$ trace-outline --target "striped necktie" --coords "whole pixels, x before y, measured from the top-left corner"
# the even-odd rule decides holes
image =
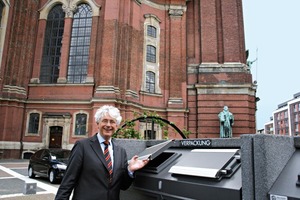
[[[112,180],[112,175],[113,171],[112,167],[112,163],[108,147],[109,145],[109,141],[105,141],[103,142],[105,146],[104,151],[104,155],[106,162],[107,168],[109,172],[109,182],[113,181]]]

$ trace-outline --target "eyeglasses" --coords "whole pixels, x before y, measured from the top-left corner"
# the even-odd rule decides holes
[[[116,122],[117,121],[113,120],[104,119],[100,122],[107,125],[108,123],[112,125],[116,124]]]

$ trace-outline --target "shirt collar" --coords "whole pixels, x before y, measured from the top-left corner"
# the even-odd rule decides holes
[[[99,143],[101,144],[106,140],[100,135],[102,134],[98,133],[97,136]],[[111,145],[111,139],[109,139],[109,145]]]

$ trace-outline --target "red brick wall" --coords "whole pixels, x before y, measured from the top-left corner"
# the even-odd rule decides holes
[[[219,121],[218,114],[222,111],[224,106],[228,106],[229,110],[234,116],[233,137],[238,137],[242,134],[248,134],[255,133],[255,111],[253,108],[254,102],[254,98],[250,96],[246,95],[232,94],[220,94],[216,95],[199,95],[198,98],[197,112],[198,114],[198,132],[200,135],[200,137],[219,137]]]
[[[112,104],[120,108],[124,120],[132,119],[135,111],[141,113],[145,110],[156,112],[161,116],[174,123],[181,129],[186,129],[192,132],[189,138],[200,137],[219,137],[219,121],[217,115],[226,104],[236,119],[233,128],[233,137],[255,132],[255,90],[252,85],[252,76],[246,68],[243,22],[241,0],[214,1],[208,0],[195,1],[175,0],[168,1],[162,0],[151,1],[158,4],[152,7],[146,3],[139,4],[135,1],[127,0],[96,0],[101,7],[99,16],[94,16],[92,30],[88,76],[94,79],[94,83],[79,85],[62,84],[47,86],[29,82],[31,78],[39,78],[39,71],[44,40],[45,20],[39,20],[39,10],[50,1],[10,0],[11,7],[1,65],[0,82],[0,111],[1,115],[0,126],[0,140],[5,141],[11,140],[17,142],[25,135],[26,119],[24,113],[31,109],[36,109],[43,113],[50,112],[69,112],[71,115],[79,110],[83,110],[89,113],[89,135],[93,134],[97,129],[94,122],[93,115],[98,107],[105,104]],[[158,95],[150,95],[140,91],[142,87],[144,28],[145,14],[155,15],[160,21],[159,84],[162,93]],[[170,5],[183,6],[183,14],[178,16],[170,15],[169,10]],[[105,93],[98,92],[97,87],[112,86],[119,89],[119,92]],[[65,47],[62,56],[62,70],[66,70],[68,60],[67,47]],[[41,137],[24,137],[25,141],[43,142]],[[169,138],[178,138],[178,134],[170,130]],[[15,90],[3,90],[4,85],[19,88]],[[66,27],[70,27],[72,19],[66,19]],[[182,100],[180,103],[170,103],[170,99]],[[68,142],[73,143],[79,138],[70,137]],[[136,96],[127,95],[126,91],[132,91]],[[66,71],[62,71],[60,75],[63,79]],[[234,88],[239,84],[239,89]]]

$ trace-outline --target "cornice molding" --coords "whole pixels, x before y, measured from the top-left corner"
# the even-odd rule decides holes
[[[185,11],[186,13],[186,6],[184,5],[164,5],[152,2],[153,1],[145,0],[135,0],[136,2],[140,4],[144,4],[153,8],[155,8],[160,10],[164,10],[168,11],[170,16],[182,16]]]

